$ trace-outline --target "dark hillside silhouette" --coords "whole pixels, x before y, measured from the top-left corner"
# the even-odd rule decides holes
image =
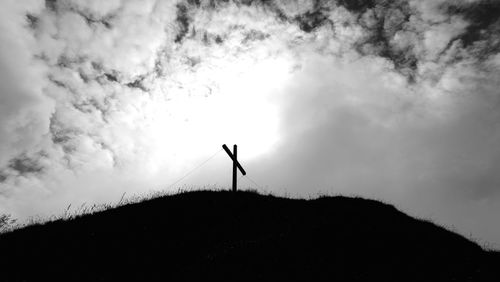
[[[59,221],[28,227],[0,236],[0,281],[126,281],[229,280],[233,281],[292,280],[315,281],[321,280],[338,281],[498,281],[500,260],[499,253],[483,251],[477,244],[432,223],[411,218],[393,207],[376,201],[357,198],[327,197],[314,200],[295,200],[261,195],[251,192],[199,191],[178,194],[120,207],[66,221]]]

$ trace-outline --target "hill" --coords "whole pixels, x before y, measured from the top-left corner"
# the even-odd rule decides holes
[[[198,191],[178,194],[127,205],[66,221],[62,220],[28,227],[0,235],[0,281],[139,281],[218,280],[248,281],[265,280],[396,281],[498,281],[493,279],[500,271],[493,268],[500,263],[499,253],[485,251],[476,244],[461,236],[429,222],[415,219],[386,204],[371,200],[341,197],[326,197],[313,200],[299,200],[260,195],[252,192]]]

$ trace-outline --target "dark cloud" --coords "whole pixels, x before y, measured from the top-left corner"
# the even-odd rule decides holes
[[[39,18],[36,16],[31,14],[27,14],[26,18],[28,23],[29,28],[35,30],[37,27],[39,23]]]
[[[37,160],[24,156],[22,157],[16,158],[12,160],[11,161],[8,167],[13,170],[20,175],[37,174],[42,172],[43,171],[43,167],[41,166]]]
[[[105,73],[104,76],[108,81],[113,82],[118,82],[118,79],[116,75],[109,73]]]
[[[148,90],[144,84],[144,77],[140,77],[131,82],[130,82],[125,85],[131,88],[134,88],[139,89],[145,92],[148,92]]]
[[[224,40],[222,38],[220,35],[216,35],[215,38],[215,42],[218,44],[222,44]]]
[[[356,43],[355,47],[361,53],[365,55],[376,55],[384,57],[392,61],[397,69],[407,76],[410,81],[414,81],[414,75],[417,68],[417,57],[410,46],[402,49],[393,47],[391,41],[397,32],[407,30],[410,17],[415,11],[411,10],[407,2],[367,1],[322,1],[316,0],[312,1],[312,9],[300,14],[293,16],[288,16],[283,11],[274,1],[258,1],[236,2],[247,5],[262,5],[268,9],[281,21],[297,25],[303,32],[310,33],[325,25],[332,26],[333,22],[329,18],[329,14],[338,7],[333,4],[336,4],[358,14],[358,23],[367,30],[367,35]],[[363,16],[371,15],[375,19],[375,24],[367,25],[363,20]],[[187,33],[187,27],[180,30],[185,30],[183,34]],[[227,0],[222,3],[228,4]],[[336,23],[339,24],[350,24],[348,23]]]
[[[182,4],[178,4],[177,7],[177,15],[176,20],[178,24],[179,29],[174,41],[174,42],[178,43],[182,41],[184,37],[188,34],[189,30],[190,20],[188,13],[188,8],[186,5]]]
[[[328,23],[328,16],[324,14],[325,13],[321,10],[318,10],[314,11],[309,11],[303,14],[296,16],[295,20],[300,28],[302,30],[309,33],[316,29],[318,27],[324,25],[327,21]]]
[[[370,9],[376,6],[377,1],[371,0],[337,0],[337,3],[352,12],[358,13],[362,13],[369,9]],[[384,3],[387,1],[379,1],[378,2]]]
[[[261,31],[255,30],[251,30],[244,33],[245,37],[242,42],[244,44],[248,42],[255,41],[260,41],[265,40],[265,39],[270,37],[270,35]],[[222,43],[222,42],[223,41],[219,42]]]
[[[368,24],[360,17],[359,23],[368,30],[368,35],[356,44],[356,47],[359,52],[366,55],[373,54],[386,58],[394,63],[394,67],[406,75],[410,81],[414,81],[414,73],[417,68],[417,59],[416,55],[413,51],[411,46],[404,48],[397,48],[391,43],[394,37],[398,32],[406,30],[408,27],[410,16],[416,12],[409,8],[408,2],[391,2],[389,3],[382,3],[372,6],[370,10],[365,11],[364,17],[373,17],[375,23]]]
[[[97,25],[102,25],[108,29],[112,29],[111,19],[112,21],[112,15],[104,18],[98,18],[93,15],[90,13],[86,13],[86,12],[75,9],[75,12],[84,18],[88,26]]]
[[[486,40],[498,33],[491,33],[498,30],[500,25],[500,21],[499,17],[500,13],[500,2],[493,0],[483,0],[481,1],[466,3],[455,3],[445,2],[442,7],[448,14],[461,16],[467,20],[469,24],[465,32],[458,37],[466,47],[473,45],[476,42],[482,40]],[[499,48],[498,44],[495,48]]]
[[[45,0],[45,6],[48,10],[56,12],[58,9],[58,0]]]

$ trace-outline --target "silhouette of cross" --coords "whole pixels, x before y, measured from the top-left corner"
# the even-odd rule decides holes
[[[236,143],[233,147],[233,152],[230,151],[228,147],[224,144],[223,143],[222,147],[233,161],[233,165],[232,182],[232,191],[236,193],[237,187],[237,169],[239,169],[243,175],[246,175],[246,173],[242,166],[240,164],[237,159],[237,147]]]

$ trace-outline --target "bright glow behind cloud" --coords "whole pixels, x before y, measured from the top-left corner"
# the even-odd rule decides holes
[[[230,144],[236,143],[244,145],[247,157],[252,158],[270,150],[277,140],[279,118],[277,107],[272,100],[274,94],[286,84],[291,68],[290,63],[282,58],[255,58],[245,55],[231,59],[224,58],[214,62],[208,67],[197,72],[189,83],[189,87],[193,94],[188,97],[183,91],[168,105],[169,113],[176,120],[180,119],[179,130],[174,132],[185,132],[187,135],[177,139],[180,144],[175,148],[186,148],[186,140],[192,140],[195,150],[192,154],[196,156],[213,148],[220,147],[221,139]],[[168,122],[172,117],[168,117],[157,126],[164,122]],[[165,132],[165,138],[171,134]]]

